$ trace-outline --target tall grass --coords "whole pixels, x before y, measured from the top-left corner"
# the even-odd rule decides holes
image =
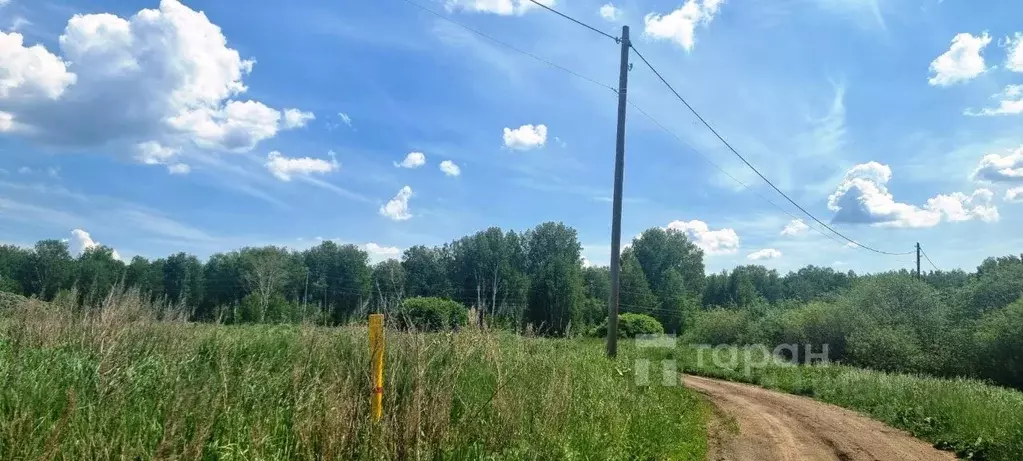
[[[806,396],[858,411],[931,442],[938,448],[954,451],[963,458],[1003,461],[1023,461],[1023,392],[991,385],[968,379],[943,379],[919,375],[888,373],[832,364],[824,366],[761,365],[762,351],[752,349],[749,356],[740,348],[734,356],[722,351],[716,365],[709,351],[704,351],[702,361],[698,351],[688,346],[680,346],[676,351],[676,358],[688,373],[756,384],[769,388]]]
[[[604,359],[600,342],[532,338],[474,329],[445,334],[413,334],[388,330],[383,420],[374,425],[369,416],[369,358],[366,327],[325,328],[299,325],[228,326],[186,323],[168,311],[157,314],[132,293],[108,298],[103,307],[86,313],[47,303],[21,303],[2,315],[0,337],[0,459],[538,459],[703,459],[705,453],[704,406],[695,395],[679,387],[636,388],[629,369],[631,350],[627,347],[618,361]]]

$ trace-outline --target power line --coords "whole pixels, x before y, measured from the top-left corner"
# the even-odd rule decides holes
[[[735,182],[776,208],[794,219],[802,221],[799,217],[788,211],[731,174],[726,170],[700,151],[673,132],[645,111],[629,100],[630,105],[662,130],[690,149]],[[847,245],[833,236],[811,225],[806,226],[843,246]]]
[[[585,23],[560,12],[536,0],[529,0],[530,2],[558,15],[575,23],[613,40],[617,43],[620,43],[620,38],[611,35]]]
[[[611,86],[600,82],[588,77],[529,52],[503,41],[442,14],[434,10],[420,4],[412,0],[402,0],[418,8],[439,18],[449,22],[507,48],[530,57],[556,69],[560,70],[581,79],[610,90],[617,93],[617,90]]]
[[[734,154],[763,180],[790,203],[819,224],[840,237],[857,246],[880,254],[889,255],[905,255],[912,254],[912,251],[903,253],[889,252],[876,249],[862,244],[852,239],[837,231],[816,217],[792,199],[766,177],[755,167],[748,161],[729,143],[681,96],[635,47],[629,45],[636,54],[658,78],[700,121],[707,128]]]
[[[940,269],[936,266],[922,249],[921,248],[921,253],[924,257],[931,265],[936,271],[940,271]]]

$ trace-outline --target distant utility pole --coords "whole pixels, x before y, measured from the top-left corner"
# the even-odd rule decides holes
[[[628,26],[623,26],[621,38],[621,54],[619,88],[616,148],[614,180],[610,266],[610,278],[611,284],[608,310],[607,343],[607,357],[615,357],[617,353],[618,310],[620,290],[620,254],[621,232],[622,197],[625,139],[625,129],[627,96],[627,85],[629,66],[629,53],[630,43]]]
[[[917,245],[917,280],[920,280],[920,243],[918,240]]]

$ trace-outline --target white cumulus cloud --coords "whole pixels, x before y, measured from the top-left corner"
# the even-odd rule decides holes
[[[168,165],[168,172],[171,174],[187,174],[191,171],[191,167],[187,164],[181,163],[175,163],[177,164]]]
[[[91,235],[86,231],[82,229],[74,229],[71,231],[72,237],[69,243],[69,250],[71,254],[77,257],[84,253],[85,251],[95,247],[100,246],[100,243],[92,239]],[[117,251],[112,249],[112,255],[114,259],[121,260],[121,258]]]
[[[972,79],[983,73],[986,69],[985,59],[980,55],[982,51],[991,41],[991,37],[986,32],[977,37],[969,33],[960,33],[953,38],[949,50],[936,58],[930,65],[930,70],[934,75],[927,80],[931,86],[946,86]]]
[[[726,228],[715,230],[711,230],[705,222],[698,220],[693,220],[688,222],[676,220],[668,224],[667,229],[672,229],[681,231],[686,233],[689,238],[708,255],[729,254],[737,252],[739,248],[740,239],[735,230],[730,228]]]
[[[931,211],[940,213],[948,222],[959,222],[977,219],[986,222],[997,222],[1000,218],[997,208],[993,204],[994,193],[990,190],[981,188],[976,190],[969,196],[960,192],[944,195],[938,195],[928,200],[924,208]]]
[[[688,0],[677,9],[667,14],[648,13],[644,18],[644,35],[656,39],[664,39],[673,41],[687,51],[691,51],[695,43],[695,30],[697,26],[708,26],[717,14],[724,0]]]
[[[1016,115],[1023,114],[1023,85],[1008,85],[1003,91],[992,96],[998,103],[997,107],[989,108],[985,108],[979,111],[969,109],[964,111],[964,115],[975,116]]]
[[[782,257],[782,252],[776,249],[770,248],[766,248],[754,252],[747,255],[747,259],[755,261],[776,259]]]
[[[311,121],[315,119],[315,115],[311,112],[306,112],[296,109],[285,109],[283,116],[284,128],[290,129],[295,128],[304,127]]]
[[[136,154],[135,158],[140,162],[146,164],[165,164],[180,152],[179,148],[165,146],[155,141],[147,141],[136,145]]]
[[[599,12],[600,16],[605,19],[609,21],[615,21],[619,18],[620,10],[611,3],[608,3],[600,7]]]
[[[544,146],[547,139],[547,127],[542,124],[536,125],[528,124],[523,125],[516,129],[504,128],[503,135],[504,146],[510,149],[521,150],[528,150]]]
[[[450,160],[445,160],[440,163],[439,168],[445,175],[450,176],[459,176],[461,172],[460,167]]]
[[[409,210],[409,200],[413,195],[412,189],[406,185],[397,194],[397,195],[379,209],[380,214],[396,221],[409,220],[412,216]]]
[[[306,176],[314,174],[325,174],[337,170],[340,166],[332,152],[327,153],[332,157],[330,161],[318,158],[304,157],[295,158],[283,156],[279,151],[273,151],[268,154],[265,166],[274,176],[283,181],[289,181],[295,176]]]
[[[897,202],[887,188],[887,183],[892,179],[892,170],[887,166],[874,161],[857,165],[848,171],[834,193],[829,196],[828,208],[835,212],[834,223],[867,224],[886,227],[923,228],[936,226],[943,220],[950,222],[956,222],[976,219],[987,222],[993,222],[999,219],[998,212],[995,206],[991,204],[992,192],[986,189],[979,189],[970,196],[959,192],[945,195],[938,195],[929,199],[923,207]]]
[[[490,13],[500,15],[521,15],[534,8],[539,8],[534,3],[529,0],[446,0],[445,5],[449,11],[457,11],[457,10],[482,13]],[[537,0],[542,4],[548,6],[554,6],[555,0]]]
[[[1006,68],[1012,71],[1023,73],[1023,33],[1017,33],[1014,36],[1008,39],[1006,45],[1007,45],[1008,53],[1006,61]]]
[[[410,152],[405,157],[402,162],[394,162],[394,166],[397,167],[413,169],[423,166],[426,162],[426,158],[424,153],[419,152]]]
[[[1005,192],[1004,199],[1007,202],[1023,202],[1023,187],[1018,187],[1009,189]]]
[[[783,229],[779,235],[786,236],[798,236],[805,235],[809,229],[809,226],[805,224],[803,220],[799,219],[794,219],[787,224]]]
[[[295,128],[310,117],[301,111],[283,113],[258,101],[238,98],[248,90],[242,79],[251,72],[256,61],[242,58],[228,43],[220,28],[203,13],[195,11],[176,0],[161,0],[158,9],[142,9],[127,19],[113,14],[77,14],[70,18],[58,40],[59,53],[49,51],[41,45],[25,46],[21,34],[0,32],[0,114],[0,126],[41,143],[75,147],[110,146],[132,151],[139,143],[154,142],[169,149],[196,146],[213,150],[247,151],[284,129]],[[141,162],[162,163],[159,158],[136,151]]]
[[[374,263],[389,259],[398,259],[401,254],[401,250],[397,247],[386,247],[373,242],[370,242],[363,245],[363,249],[370,255],[370,259]]]
[[[38,44],[26,47],[22,35],[15,32],[8,33],[0,32],[0,100],[15,106],[20,102],[30,102],[34,100],[48,99],[52,100],[60,97],[70,85],[76,82],[77,76],[67,70],[67,63]]]
[[[1023,183],[1023,145],[1014,151],[1009,152],[1005,155],[993,154],[987,154],[980,161],[977,167],[972,174],[972,178],[976,180],[997,183]]]

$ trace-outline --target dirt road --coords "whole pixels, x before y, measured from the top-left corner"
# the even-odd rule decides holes
[[[820,460],[867,461],[955,460],[954,454],[935,449],[928,444],[900,431],[851,411],[803,397],[780,393],[754,386],[686,375],[684,381],[686,386],[706,396],[715,407],[716,417],[710,428],[710,443],[708,459],[712,461],[812,461]]]

